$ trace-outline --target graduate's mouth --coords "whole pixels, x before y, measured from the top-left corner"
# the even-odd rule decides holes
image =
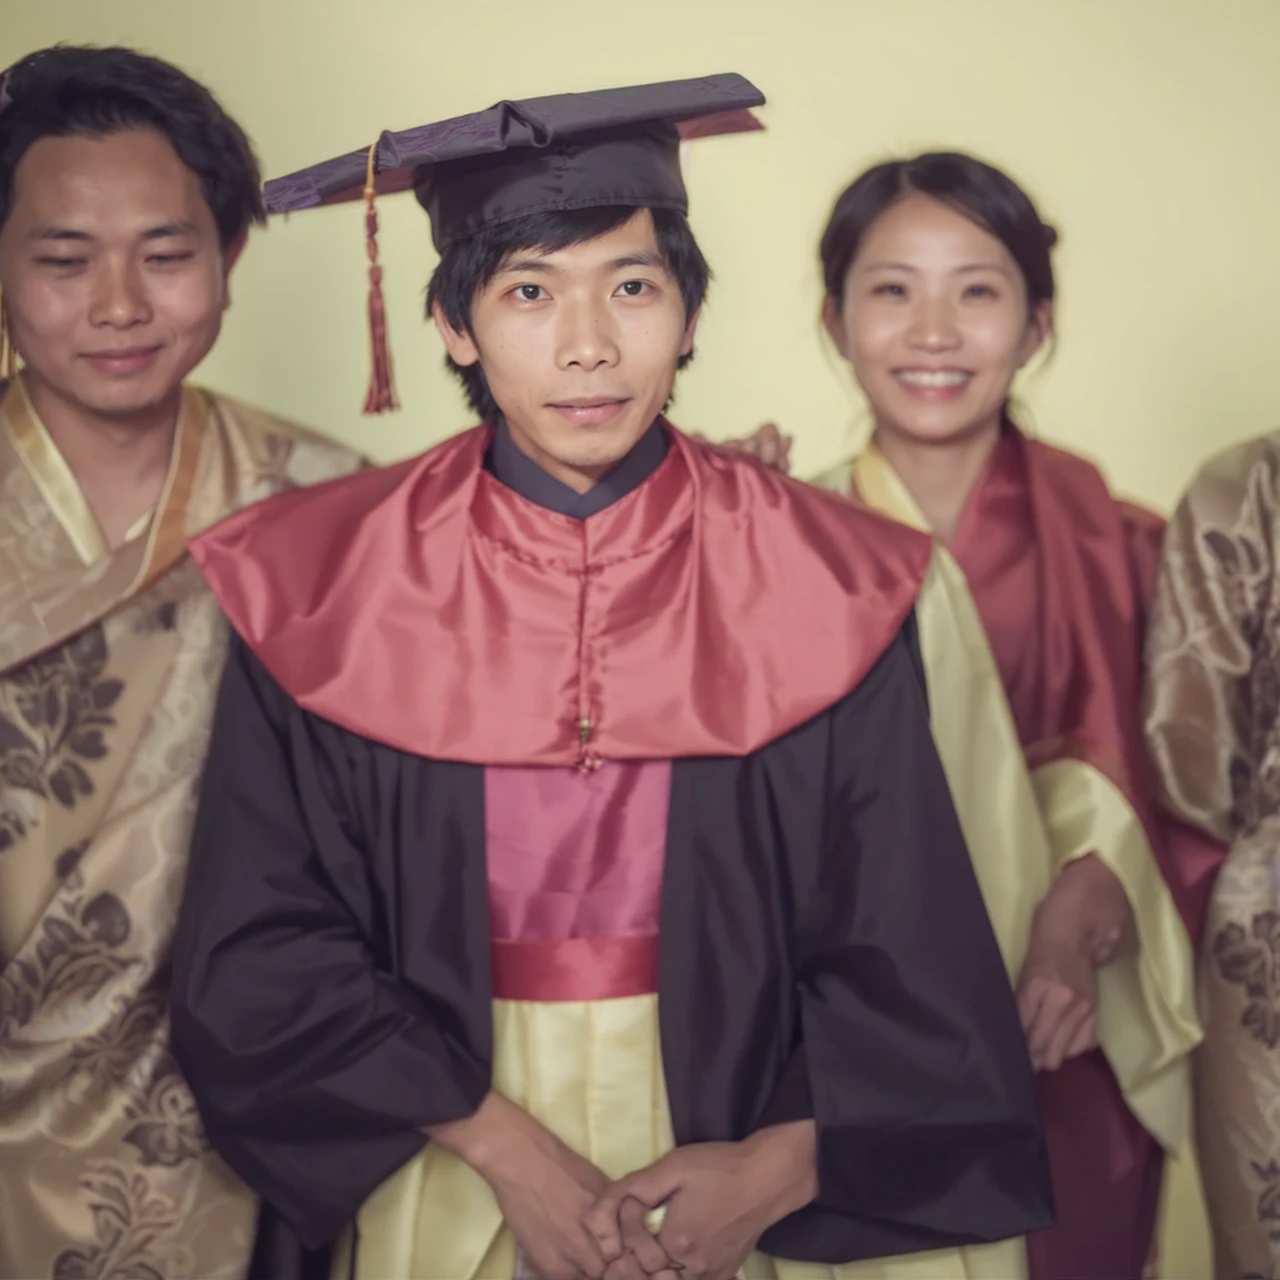
[[[115,375],[125,375],[140,372],[149,366],[160,351],[161,346],[153,346],[124,348],[117,350],[85,353],[84,358],[99,372]]]
[[[630,398],[597,396],[575,398],[549,403],[548,406],[574,425],[589,426],[597,426],[611,421],[618,416],[630,402]]]
[[[936,401],[954,400],[963,395],[974,375],[971,371],[953,367],[939,368],[914,367],[895,369],[893,375],[898,384],[909,394],[923,400]]]

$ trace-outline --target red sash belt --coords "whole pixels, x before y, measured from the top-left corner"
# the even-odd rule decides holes
[[[494,999],[545,1002],[593,1001],[656,993],[657,989],[658,937],[654,935],[617,938],[583,938],[548,941],[494,941],[491,945],[492,985]]]

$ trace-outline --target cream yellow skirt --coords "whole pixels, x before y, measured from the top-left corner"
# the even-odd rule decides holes
[[[656,995],[593,1002],[561,1003],[494,1001],[495,1044],[494,1087],[553,1131],[563,1141],[615,1179],[651,1163],[674,1146],[660,1055]],[[374,1191],[358,1216],[357,1280],[512,1280],[517,1274],[517,1245],[487,1184],[462,1161],[431,1145]],[[741,1273],[743,1280],[1025,1280],[1025,1250],[1020,1240],[991,1246],[940,1252],[832,1267],[752,1255]],[[351,1241],[348,1237],[335,1260],[334,1280],[344,1280],[349,1274]]]

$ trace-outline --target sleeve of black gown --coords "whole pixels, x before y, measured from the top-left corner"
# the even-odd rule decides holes
[[[930,731],[925,690],[909,626],[858,688],[832,712],[825,846],[816,867],[798,867],[796,888],[802,1041],[780,1083],[764,1123],[812,1115],[818,1128],[819,1199],[767,1232],[761,1246],[776,1256],[845,1261],[1012,1237],[1050,1224],[1052,1201],[1035,1085],[1013,993],[988,919]],[[808,1097],[797,1078],[802,1063]]]
[[[761,1128],[813,1118],[813,1104],[809,1086],[808,1067],[802,1044],[795,1051],[787,1063],[776,1085],[757,1127]],[[913,613],[901,632],[900,642],[905,646],[912,670],[918,679],[927,715],[928,711],[927,684],[922,652],[919,645],[918,626]]]
[[[302,711],[278,687],[243,643],[234,639],[219,698],[191,849],[189,879],[175,939],[172,1008],[173,1048],[197,1099],[210,1140],[236,1172],[280,1214],[309,1248],[332,1241],[373,1188],[423,1146],[417,1127],[470,1115],[489,1089],[488,1070],[444,1033],[428,1002],[376,966],[369,944],[369,874],[336,799],[331,765],[317,754]]]

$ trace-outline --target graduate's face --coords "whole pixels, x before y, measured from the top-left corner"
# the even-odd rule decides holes
[[[221,252],[217,226],[196,177],[161,134],[148,130],[131,130],[102,138],[46,137],[33,144],[15,169],[10,216],[0,233],[0,282],[14,345],[26,364],[33,393],[97,415],[126,418],[165,403],[214,344],[228,300],[227,277],[234,255]]]
[[[453,330],[437,311],[436,319],[453,360],[464,367],[479,361],[492,396],[502,411],[516,444],[546,471],[581,493],[628,453],[669,400],[680,358],[692,350],[697,317],[687,318],[678,283],[663,261],[647,209],[603,236],[554,252],[518,251],[473,300],[470,334]]]
[[[841,354],[848,359],[870,404],[877,429],[925,442],[944,443],[986,431],[997,432],[1014,376],[1042,345],[1052,325],[1051,303],[1029,309],[1026,282],[1014,257],[998,238],[939,200],[915,193],[891,205],[868,229],[848,270],[842,302],[828,300],[823,319]]]

